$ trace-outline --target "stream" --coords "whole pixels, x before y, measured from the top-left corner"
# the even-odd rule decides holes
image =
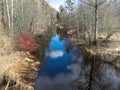
[[[38,72],[38,75],[35,82],[35,90],[120,90],[120,70],[115,68],[111,65],[108,63],[103,62],[99,62],[95,65],[95,69],[92,71],[94,72],[92,80],[90,80],[91,66],[91,61],[93,60],[84,59],[81,51],[78,47],[74,46],[69,48],[69,42],[66,40],[60,40],[60,39],[59,35],[56,35],[51,38],[51,41],[48,48],[46,50],[45,56],[43,60],[42,61],[43,65]]]

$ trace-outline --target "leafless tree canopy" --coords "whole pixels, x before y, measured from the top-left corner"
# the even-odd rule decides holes
[[[41,33],[45,31],[48,27],[52,27],[53,28],[52,26],[53,24],[56,20],[56,11],[49,5],[43,0],[0,0],[1,17],[2,19],[1,18],[3,25],[4,23],[5,29],[7,26],[7,30],[11,33],[15,33],[23,31],[29,31],[35,33]]]
[[[104,34],[102,33],[107,34],[106,39],[106,40],[110,38],[109,37],[116,33],[116,32],[120,31],[120,25],[119,27],[120,21],[120,1],[118,0],[79,0],[78,4],[77,5],[73,11],[69,13],[65,12],[67,13],[66,16],[61,17],[62,19],[63,17],[63,19],[62,23],[66,23],[70,25],[75,26],[78,28],[78,33],[83,33],[82,35],[78,34],[79,35],[83,37],[86,42],[87,43],[89,44],[95,41],[96,42],[100,41],[99,40],[99,38],[103,37],[100,35]]]

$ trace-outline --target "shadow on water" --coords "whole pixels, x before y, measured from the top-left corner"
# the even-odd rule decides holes
[[[57,35],[53,37],[52,38],[48,48],[46,50],[45,56],[42,63],[45,64],[40,69],[37,76],[35,86],[35,90],[120,90],[120,70],[118,70],[108,63],[103,62],[96,60],[98,61],[93,70],[94,73],[91,82],[92,82],[90,86],[90,73],[92,69],[91,68],[91,61],[93,60],[86,59],[88,60],[83,59],[82,53],[81,53],[80,49],[75,46],[70,48],[70,51],[69,48],[69,42],[66,40],[61,40],[59,39],[59,35]],[[88,87],[92,87],[90,88]],[[68,51],[70,52],[67,52]]]

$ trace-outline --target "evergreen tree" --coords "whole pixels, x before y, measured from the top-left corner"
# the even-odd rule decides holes
[[[74,5],[73,7],[74,4],[72,0],[67,0],[66,3],[66,8],[67,12],[72,12],[74,9]]]

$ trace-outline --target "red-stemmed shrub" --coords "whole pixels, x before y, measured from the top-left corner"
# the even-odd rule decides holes
[[[32,34],[24,32],[23,32],[19,34],[18,34],[17,38],[18,42],[19,49],[20,48],[23,50],[31,52],[35,52],[38,48],[38,46],[37,42],[35,38]]]

